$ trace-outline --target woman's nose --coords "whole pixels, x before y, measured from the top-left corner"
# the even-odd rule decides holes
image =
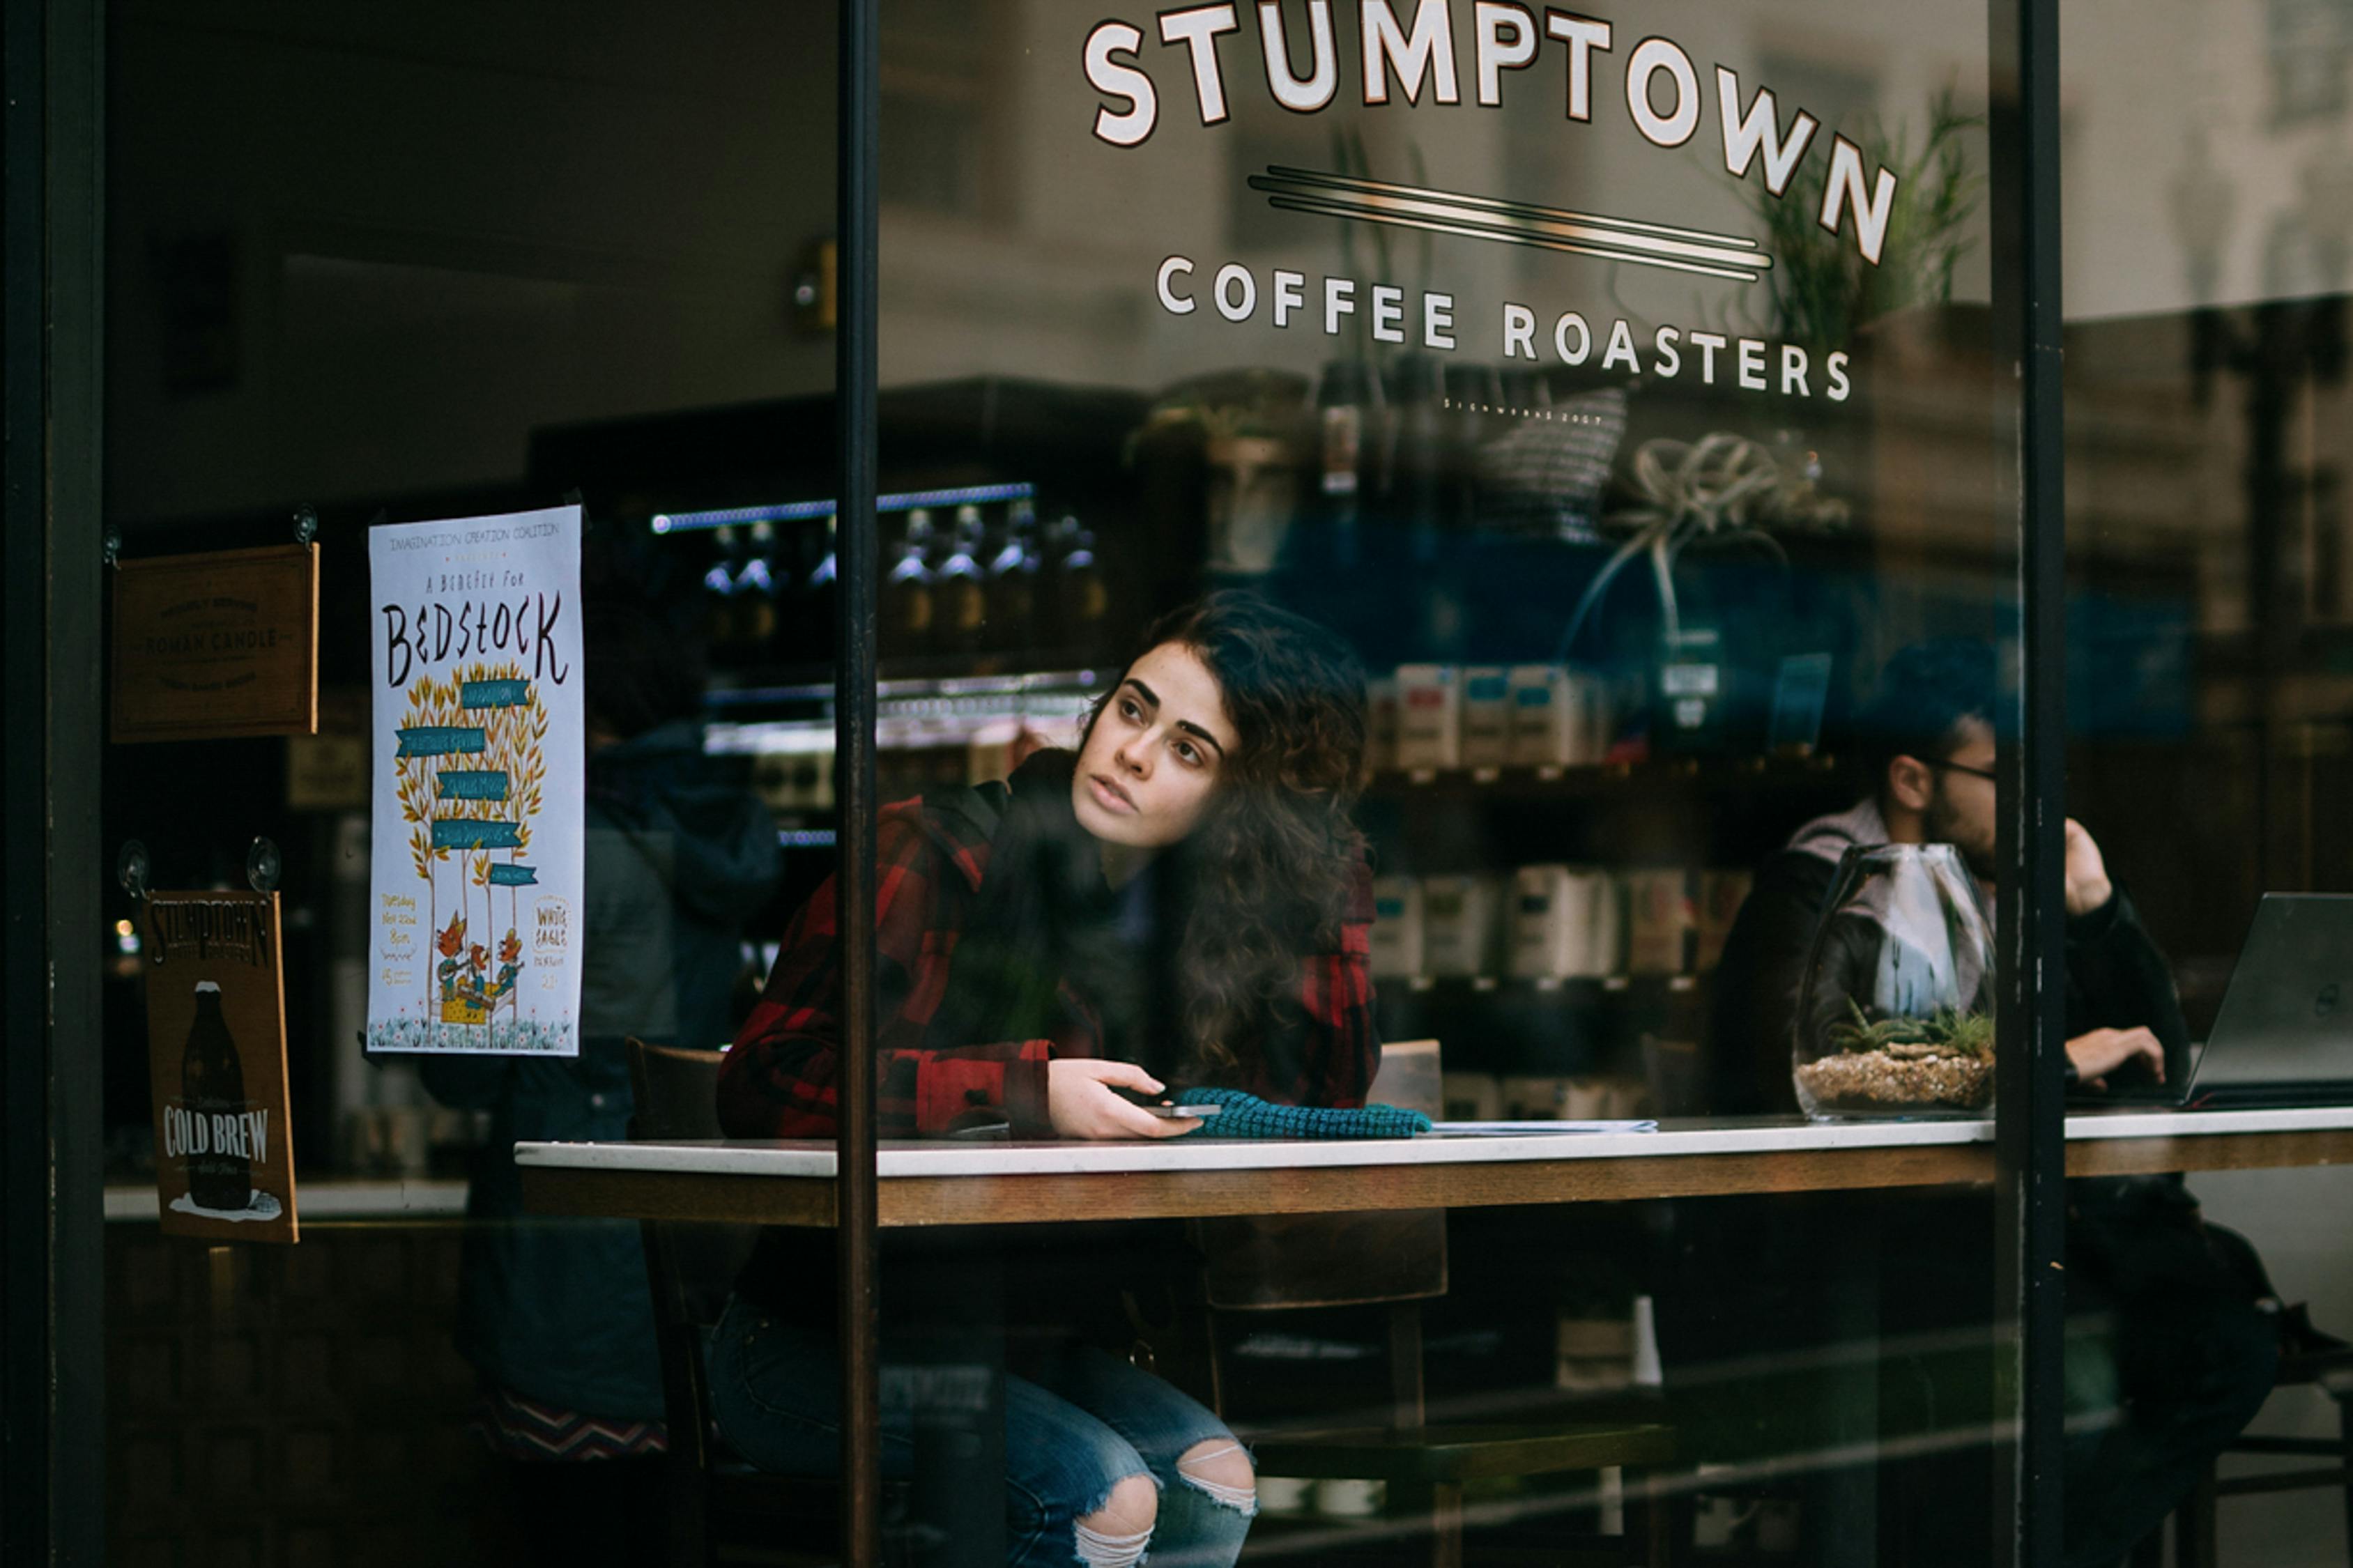
[[[1132,740],[1122,743],[1115,749],[1114,761],[1123,769],[1138,777],[1144,776],[1146,770],[1144,758],[1149,755],[1149,749],[1141,740]]]

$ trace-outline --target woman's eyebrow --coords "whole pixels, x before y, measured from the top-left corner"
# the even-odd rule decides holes
[[[1223,747],[1214,735],[1198,724],[1188,720],[1175,721],[1174,727],[1198,737],[1217,751],[1220,757],[1224,755]],[[1124,684],[1134,688],[1145,702],[1156,710],[1161,706],[1161,699],[1145,682],[1130,675]]]
[[[1175,727],[1199,738],[1219,752],[1219,756],[1223,756],[1223,747],[1211,733],[1199,725],[1189,721],[1180,720],[1176,721]]]

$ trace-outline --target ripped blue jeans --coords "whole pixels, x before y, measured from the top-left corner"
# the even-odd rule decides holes
[[[1256,1508],[1255,1492],[1193,1473],[1189,1464],[1240,1447],[1213,1414],[1164,1381],[1092,1347],[1075,1346],[1058,1352],[1030,1378],[1008,1376],[1004,1394],[1008,1563],[1010,1568],[1134,1568],[1148,1557],[1155,1568],[1229,1568],[1236,1562]],[[713,1415],[721,1433],[744,1458],[759,1468],[783,1474],[824,1476],[839,1473],[839,1358],[829,1337],[731,1300],[709,1342],[709,1371]],[[1157,1490],[1157,1513],[1148,1531],[1102,1531],[1081,1522],[1103,1508],[1122,1479],[1148,1475]],[[915,1467],[913,1417],[903,1403],[884,1400],[881,1462],[886,1477],[908,1477]]]

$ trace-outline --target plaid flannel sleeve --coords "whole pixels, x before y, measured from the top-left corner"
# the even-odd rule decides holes
[[[1302,1059],[1305,1069],[1303,1080],[1283,1097],[1299,1105],[1349,1108],[1364,1105],[1381,1058],[1369,967],[1370,935],[1374,911],[1369,865],[1359,863],[1335,950],[1311,955],[1303,965],[1301,994],[1308,1036]]]
[[[1047,1040],[1008,1041],[950,1049],[926,1048],[921,1041],[944,987],[952,940],[934,928],[941,877],[957,876],[911,811],[884,816],[878,841],[877,930],[878,1042],[877,1116],[881,1136],[908,1137],[944,1133],[975,1111],[1001,1110],[1019,1134],[1049,1131],[1046,1109]],[[721,1068],[718,1092],[721,1123],[730,1136],[748,1138],[833,1137],[841,1048],[839,949],[836,881],[829,878],[795,917],[763,993]]]

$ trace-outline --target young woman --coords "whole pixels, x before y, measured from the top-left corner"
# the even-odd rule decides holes
[[[1014,1137],[1148,1138],[1181,1135],[1199,1123],[1155,1117],[1118,1090],[1160,1098],[1176,1087],[1233,1086],[1287,1104],[1360,1105],[1377,1062],[1367,969],[1371,876],[1349,812],[1364,771],[1366,724],[1361,671],[1331,634],[1249,595],[1223,592],[1165,619],[1091,717],[1080,749],[1033,755],[1007,784],[934,795],[887,807],[881,816],[879,1113],[884,1137],[948,1134],[1005,1122]],[[1235,1560],[1256,1505],[1249,1457],[1212,1414],[1149,1373],[1063,1336],[1021,1362],[1004,1395],[1008,1563],[1124,1568],[1143,1557],[1216,1566]],[[834,1468],[839,1436],[828,1243],[772,1230],[743,1276],[711,1349],[714,1412],[729,1441],[763,1468],[814,1475]],[[721,1071],[721,1119],[733,1137],[831,1137],[840,1037],[834,892],[829,882],[798,915],[765,992]],[[938,1269],[901,1269],[885,1279],[886,1344],[972,1309]],[[885,1400],[884,1468],[912,1469],[912,1415]]]

